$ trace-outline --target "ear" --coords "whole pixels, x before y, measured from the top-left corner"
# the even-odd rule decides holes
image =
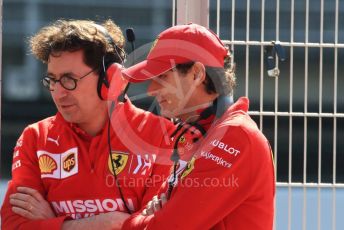
[[[198,62],[195,62],[194,66],[193,64],[193,70],[194,80],[195,84],[199,85],[201,84],[205,81],[206,75],[205,67],[202,63]]]

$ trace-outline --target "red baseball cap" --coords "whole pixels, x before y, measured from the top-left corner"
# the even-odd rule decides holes
[[[228,53],[228,51],[224,46],[224,45],[216,34],[210,30],[200,25],[191,23],[187,25],[180,25],[174,26],[160,33],[154,42],[148,55],[147,59],[122,71],[125,77],[127,77],[130,82],[141,82],[153,78],[162,74],[175,67],[176,65],[192,61],[196,61],[200,62],[206,66],[213,67],[224,67],[224,60]]]

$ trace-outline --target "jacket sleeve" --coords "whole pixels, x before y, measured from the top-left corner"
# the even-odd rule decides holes
[[[249,197],[252,190],[260,183],[259,180],[253,179],[254,167],[271,170],[271,166],[267,167],[271,162],[269,149],[266,144],[261,141],[253,144],[245,131],[238,127],[231,127],[229,131],[221,136],[221,130],[217,130],[216,134],[204,140],[195,160],[182,174],[181,178],[172,193],[171,198],[160,211],[148,216],[142,216],[139,212],[132,216],[125,222],[123,229],[209,229],[227,216]],[[263,152],[264,163],[255,162],[251,158],[253,150],[251,145],[254,145],[254,152]],[[260,181],[266,179],[261,177]],[[253,163],[258,165],[253,167]]]
[[[26,186],[38,190],[45,198],[45,192],[42,184],[40,171],[36,154],[36,149],[37,137],[35,129],[29,126],[29,127],[25,129],[14,148],[12,170],[12,180],[9,182],[7,190],[1,210],[1,225],[3,229],[53,229],[60,229],[63,222],[67,217],[59,217],[43,220],[30,220],[20,216],[12,212],[12,207],[9,201],[9,196],[14,193],[16,193],[16,188],[19,186]]]
[[[142,208],[145,208],[147,203],[152,200],[153,196],[157,195],[159,190],[166,179],[168,178],[172,164],[170,158],[172,151],[171,147],[173,142],[170,142],[170,134],[174,131],[175,127],[173,123],[164,118],[162,119],[156,116],[155,121],[159,122],[159,124],[152,124],[146,127],[151,130],[148,132],[157,134],[155,139],[156,143],[155,145],[158,146],[158,150],[156,158],[154,163],[152,172],[146,184],[146,189],[141,205]],[[157,128],[157,126],[161,128]]]
[[[141,207],[143,209],[144,209],[149,201],[152,200],[153,196],[157,195],[160,188],[169,175],[170,170],[171,166],[167,165],[157,164],[155,164],[153,169],[152,174],[148,180],[146,182],[146,187],[144,195],[142,200]],[[139,211],[140,212],[143,210]]]

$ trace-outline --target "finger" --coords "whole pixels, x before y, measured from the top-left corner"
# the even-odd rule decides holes
[[[152,202],[152,204],[154,212],[159,211],[161,209],[160,202],[157,196],[154,196]]]
[[[150,209],[152,205],[152,201],[149,201],[146,206],[146,209]]]
[[[149,215],[147,213],[147,209],[144,209],[141,214],[141,215],[145,216]]]
[[[26,201],[32,196],[22,193],[13,193],[15,194],[11,194],[10,197],[11,198],[20,200],[25,201]]]
[[[40,201],[39,201],[31,195],[22,193],[15,193],[10,195],[10,199],[14,199],[24,201],[26,203],[28,203],[32,205],[37,206],[39,205]]]
[[[17,199],[10,198],[10,204],[13,206],[18,207],[24,209],[28,209],[30,205],[29,203],[21,200]]]
[[[167,202],[167,197],[165,193],[162,193],[160,197],[161,201],[161,206],[163,207]]]
[[[154,213],[154,211],[152,207],[152,201],[150,201],[147,203],[146,210],[146,214],[149,215],[150,215]]]
[[[31,211],[34,207],[36,211],[38,209],[35,207],[39,207],[40,206],[39,201],[36,200],[36,199],[29,195],[24,195],[28,197],[27,199],[23,200],[23,194],[18,194],[15,195],[10,197],[10,204],[14,206],[19,207],[26,210]],[[16,198],[20,197],[19,198],[19,199]]]
[[[30,195],[36,199],[36,200],[40,201],[44,200],[43,196],[36,190],[28,187],[17,187],[17,190],[18,192]]]
[[[32,215],[28,210],[17,207],[12,207],[12,211],[17,214],[21,216],[29,219],[33,219],[33,216]]]
[[[146,210],[146,215],[150,215],[154,214],[154,211],[152,207],[148,208]]]

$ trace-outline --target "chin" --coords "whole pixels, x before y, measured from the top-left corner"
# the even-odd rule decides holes
[[[160,115],[164,117],[171,118],[173,118],[173,114],[169,111],[163,110],[161,108],[160,113]]]
[[[167,118],[178,118],[178,114],[174,111],[165,110],[161,110],[161,115]]]
[[[76,116],[74,115],[76,114],[62,113],[61,111],[61,113],[63,117],[67,122],[74,123],[78,123],[78,120]]]

